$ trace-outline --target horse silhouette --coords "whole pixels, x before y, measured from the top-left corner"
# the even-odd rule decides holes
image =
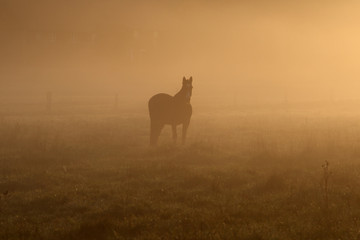
[[[150,140],[150,145],[154,146],[156,145],[162,129],[163,129],[164,125],[171,125],[172,127],[173,141],[176,145],[177,137],[177,133],[176,126],[182,124],[182,144],[185,144],[186,137],[187,131],[192,113],[192,107],[190,101],[192,94],[192,76],[188,80],[183,76],[182,86],[181,90],[176,94],[172,96],[168,94],[162,93],[157,94],[150,98],[148,105],[151,125]]]

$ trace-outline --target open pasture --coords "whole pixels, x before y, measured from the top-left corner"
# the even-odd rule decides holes
[[[48,115],[2,116],[0,127],[0,239],[220,239],[359,239],[360,220],[360,116],[353,114],[329,114],[296,112],[229,112],[225,115],[220,111],[216,113],[206,112],[195,114],[190,126],[187,146],[172,146],[171,141],[171,127],[166,127],[161,135],[158,149],[149,147],[149,120],[146,114],[68,115]]]

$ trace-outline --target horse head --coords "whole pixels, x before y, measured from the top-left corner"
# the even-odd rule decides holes
[[[187,103],[188,101],[189,103],[192,95],[192,88],[193,90],[192,82],[193,80],[191,76],[188,80],[184,77],[183,76],[182,89],[184,91]]]

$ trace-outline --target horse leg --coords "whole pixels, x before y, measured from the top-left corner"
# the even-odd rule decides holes
[[[183,122],[182,133],[182,144],[184,145],[186,140],[187,130],[189,126],[189,123],[191,122],[185,122],[184,124]]]
[[[173,143],[176,144],[177,140],[177,131],[176,126],[174,123],[172,126]]]
[[[153,120],[151,120],[150,133],[150,144],[151,146],[155,146],[157,141],[156,136],[156,125]]]
[[[156,123],[153,121],[151,121],[151,126],[150,141],[150,145],[152,146],[156,146],[157,144],[158,139],[160,134],[163,127],[163,125],[158,123]]]

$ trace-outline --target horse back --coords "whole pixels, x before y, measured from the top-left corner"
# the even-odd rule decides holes
[[[153,121],[158,122],[164,124],[179,124],[190,121],[192,113],[192,108],[190,104],[186,103],[179,104],[175,101],[173,96],[163,93],[159,93],[150,98],[148,103],[150,118]]]
[[[153,120],[159,120],[157,121],[164,120],[170,120],[171,114],[173,107],[173,96],[163,93],[159,93],[150,98],[148,105],[150,117]]]

